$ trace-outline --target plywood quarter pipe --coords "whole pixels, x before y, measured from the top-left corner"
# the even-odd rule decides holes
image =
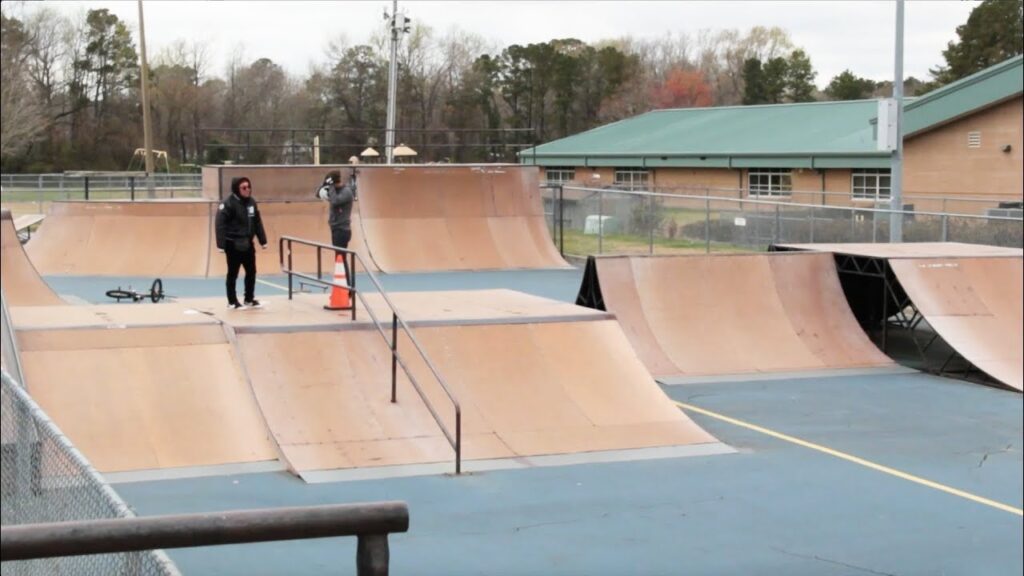
[[[557,252],[547,230],[539,192],[536,167],[480,166],[441,166],[381,167],[360,171],[361,221],[371,255],[382,271],[391,272],[525,268],[567,268],[567,264]]]
[[[41,274],[56,274],[130,276],[206,276],[210,241],[211,202],[205,201],[129,202],[83,202],[69,201],[52,203],[48,218],[26,246],[27,253]]]
[[[46,221],[26,247],[29,257],[42,274],[96,275],[160,277],[173,276],[220,276],[226,272],[226,257],[217,250],[214,231],[217,203],[205,201],[143,202],[72,202],[55,202]],[[257,250],[257,269],[261,275],[280,273],[278,240],[282,234],[328,244],[332,239],[327,224],[327,203],[313,200],[301,202],[275,202],[259,203],[268,239],[268,250]],[[293,265],[296,270],[312,273],[317,271],[315,249],[295,248]],[[350,247],[361,253],[363,260],[373,270],[377,270],[368,254],[356,214]],[[329,277],[333,269],[334,255],[325,250],[321,256],[323,272]]]
[[[10,211],[4,210],[0,215],[0,279],[9,306],[45,306],[66,304],[63,300],[52,291],[29,260],[17,235]]]
[[[710,443],[717,441],[682,414],[662,392],[633,353],[615,322],[606,321],[418,328],[416,334],[460,401],[463,412],[463,451],[466,460]],[[327,332],[239,334],[239,342],[258,399],[276,440],[292,468],[298,472],[369,466],[451,462],[455,453],[404,376],[399,383],[399,403],[390,404],[390,357],[381,337],[373,330]],[[410,354],[405,357],[448,429],[454,431],[454,408],[420,361]],[[413,350],[409,342],[402,342],[399,349]]]
[[[888,264],[914,305],[938,334],[966,360],[1002,384],[1019,391],[1024,389],[1024,262],[1021,257],[893,259]]]
[[[101,472],[112,472],[276,460],[278,456],[232,347],[221,324],[150,328],[119,328],[35,330],[18,332],[24,374],[29,392],[71,440]]]
[[[892,366],[892,361],[875,348],[857,324],[845,300],[830,254],[760,254],[754,255],[635,257],[591,258],[578,303],[598,306],[616,315],[630,341],[650,371],[657,376],[695,376],[883,366]]]

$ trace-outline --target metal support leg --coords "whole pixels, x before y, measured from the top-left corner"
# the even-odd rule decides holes
[[[881,349],[883,353],[887,352],[888,315],[889,278],[888,277],[888,266],[886,262],[883,265],[884,272],[883,277],[883,286],[882,317],[882,326]]]
[[[392,331],[392,340],[391,344],[392,354],[391,373],[392,387],[391,402],[394,403],[397,401],[397,349],[398,327],[397,314],[393,312]]]
[[[386,534],[358,535],[356,563],[358,576],[387,576],[389,569],[389,546]]]

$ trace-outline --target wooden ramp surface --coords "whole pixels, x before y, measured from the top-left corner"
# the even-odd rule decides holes
[[[1018,390],[1024,389],[1024,272],[1024,259],[1017,257],[980,258],[893,259],[888,263],[908,296],[933,329],[955,350],[972,364],[1006,386]]]
[[[777,247],[792,250],[826,252],[875,258],[916,258],[959,257],[1024,256],[1024,249],[954,242],[907,242],[905,243],[819,243],[797,244],[781,244]]]
[[[156,201],[56,202],[51,205],[50,214],[26,247],[29,257],[42,274],[163,277],[222,276],[226,270],[226,257],[216,249],[214,225],[218,203],[205,201]],[[259,204],[268,238],[268,250],[257,249],[257,271],[263,275],[280,273],[279,238],[284,235],[330,244],[331,236],[327,224],[328,204],[321,201],[269,202]],[[293,251],[293,268],[303,272],[317,272],[316,249],[297,246]],[[359,252],[367,266],[376,270],[366,248],[356,210],[353,221],[353,238],[349,247]],[[329,277],[333,270],[334,256],[328,250],[321,253],[322,269]]]
[[[63,300],[52,291],[29,260],[17,235],[10,211],[4,210],[0,215],[0,281],[9,306],[34,305],[57,305],[64,304]]]
[[[360,171],[359,190],[362,205],[360,216],[368,247],[377,267],[386,272],[544,268],[567,268],[567,264],[557,252],[548,232],[538,187],[538,175],[535,167],[471,165],[447,166],[380,167]]]
[[[778,254],[592,258],[581,292],[581,304],[598,294],[605,310],[614,313],[644,364],[655,376],[694,376],[888,366],[894,364],[870,342],[858,325],[846,302],[830,254]]]
[[[146,327],[61,328],[17,331],[28,392],[101,473],[277,460],[278,456],[223,326],[216,323],[194,325]]]
[[[614,321],[601,321],[535,324],[450,326],[416,329],[416,334],[462,404],[464,458],[469,460],[697,444],[717,442],[673,406],[637,359]],[[455,458],[453,450],[404,375],[400,378],[397,404],[390,403],[390,354],[381,336],[371,329],[327,332],[239,333],[239,343],[257,398],[277,442],[293,470],[301,472],[363,467],[449,462]],[[454,408],[406,340],[399,344],[417,379],[449,429],[454,431]]]

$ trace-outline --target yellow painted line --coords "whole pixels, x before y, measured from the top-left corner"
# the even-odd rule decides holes
[[[277,284],[261,279],[257,278],[256,281],[258,283],[278,289],[287,292],[288,288],[284,286]]]
[[[807,448],[921,485],[1020,516],[1024,516],[1024,509],[1019,508],[979,496],[879,464],[817,444],[730,417],[686,403],[674,401],[679,407],[769,436]]]

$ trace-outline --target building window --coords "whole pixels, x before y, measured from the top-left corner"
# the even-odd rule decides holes
[[[890,198],[891,190],[891,177],[889,169],[860,169],[852,171],[852,182],[851,184],[852,196],[854,200],[866,200],[870,201],[887,200]]]
[[[575,179],[575,169],[572,167],[547,167],[545,170],[545,176],[547,184],[565,184]]]
[[[749,192],[751,196],[790,196],[792,189],[791,169],[758,168],[749,170],[748,175],[748,180]]]
[[[649,171],[643,169],[615,168],[614,179],[613,185],[622,189],[629,190],[647,189],[648,185]]]

